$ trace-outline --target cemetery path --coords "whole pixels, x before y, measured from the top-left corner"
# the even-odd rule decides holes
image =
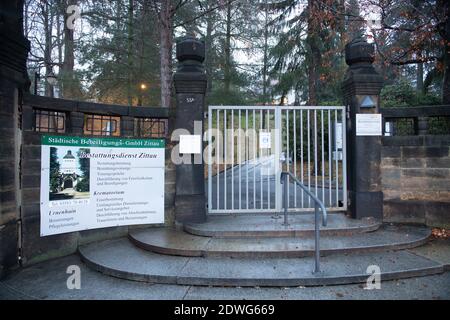
[[[272,155],[247,161],[229,168],[212,177],[212,208],[221,210],[228,209],[258,209],[275,209],[275,183],[276,185],[274,165],[275,157]],[[306,173],[303,182],[308,188],[322,200],[327,207],[336,207],[337,203],[336,199],[342,199],[342,188],[336,189],[336,182],[318,176],[317,180],[312,176],[308,179]],[[289,193],[289,203],[291,208],[313,208],[314,204],[303,191],[301,188],[290,181],[288,195]],[[208,182],[206,182],[206,188],[208,188]]]

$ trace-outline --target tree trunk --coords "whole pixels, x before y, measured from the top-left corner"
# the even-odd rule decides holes
[[[53,76],[51,56],[52,40],[53,16],[48,1],[41,5],[43,6],[43,17],[45,38],[44,51],[45,80],[45,95],[49,97],[54,97],[54,87],[49,81],[50,76]]]
[[[450,104],[450,16],[450,5],[448,1],[442,1],[441,5],[442,11],[440,12],[445,12],[445,20],[443,24],[443,29],[440,34],[443,36],[444,44],[444,71],[442,89],[442,104]]]
[[[318,34],[319,28],[318,17],[319,11],[315,0],[308,0],[308,18],[307,37],[307,41],[309,48],[309,53],[307,57],[308,65],[308,105],[315,106],[318,104],[317,94],[318,68],[320,64],[320,51],[318,43]],[[310,132],[312,149],[314,147],[315,141],[313,137],[315,137],[316,131],[314,127],[315,120],[314,116],[314,112],[310,112]],[[319,167],[315,169],[315,162],[313,161],[310,167],[311,169],[310,173],[312,176]],[[317,146],[318,151],[321,146]]]
[[[308,63],[308,104],[312,106],[317,104],[317,81],[318,77],[317,72],[317,68],[319,64],[320,55],[320,51],[318,47],[317,40],[317,31],[318,31],[315,14],[316,14],[316,6],[314,0],[308,0],[308,18],[307,37],[307,41],[309,48],[309,53],[307,57]]]
[[[141,27],[140,25],[139,47],[138,50],[139,54],[138,61],[139,61],[137,77],[139,78],[139,87],[138,106],[142,106],[144,103],[144,98],[145,90],[149,89],[145,81],[146,79],[144,73],[144,68],[145,46],[145,23],[149,17],[148,12],[148,7],[146,2],[144,1],[140,18]],[[143,88],[142,85],[146,85]]]
[[[224,80],[225,92],[228,93],[231,91],[231,28],[232,24],[231,19],[231,2],[227,3],[226,11],[227,9],[226,18],[226,33],[224,53],[225,57],[224,74]]]
[[[58,62],[61,63],[63,62],[63,53],[64,43],[63,45],[64,37],[63,32],[65,32],[61,30],[61,26],[64,31],[65,24],[64,9],[65,8],[64,4],[64,0],[59,0],[58,5],[58,12],[56,22],[57,41],[58,55]],[[61,22],[61,18],[63,19]]]
[[[450,57],[448,51],[450,50],[450,46],[448,44],[447,46],[444,60],[445,66],[443,79],[442,90],[442,103],[446,105],[450,105]]]
[[[74,30],[68,26],[67,21],[69,15],[64,9],[64,59],[62,67],[63,79],[63,91],[62,93],[64,98],[75,98],[76,96],[74,78]],[[71,5],[75,5],[77,0],[66,0],[66,8]]]
[[[205,47],[205,51],[206,55],[205,60],[205,68],[207,77],[208,87],[208,92],[212,92],[212,75],[213,71],[212,50],[212,46],[213,38],[212,34],[214,26],[213,11],[209,12],[210,9],[210,1],[207,1],[207,6],[205,10],[209,11],[206,17],[206,26]]]
[[[418,94],[422,94],[424,90],[424,78],[423,74],[424,72],[423,63],[419,63],[417,64],[416,75],[417,76],[416,83],[416,91]]]
[[[171,68],[172,48],[172,42],[173,44],[172,35],[172,21],[171,8],[170,1],[161,1],[160,24],[160,43],[161,81],[161,106],[164,108],[170,108],[171,102],[171,94],[172,72]]]
[[[450,5],[447,1],[446,6],[447,17],[445,24],[445,35],[444,40],[445,44],[444,47],[444,76],[442,80],[442,104],[450,104],[450,16],[449,18],[450,12]]]
[[[133,27],[134,5],[134,0],[129,0],[128,13],[128,22],[127,26],[128,34],[128,38],[127,61],[128,66],[127,87],[127,97],[128,105],[131,106],[133,102],[132,90],[133,88]]]
[[[339,43],[339,52],[344,52],[346,43],[348,42],[348,36],[346,30],[345,19],[342,18],[338,20]],[[339,0],[338,5],[338,12],[340,12],[345,13],[346,9],[345,8],[345,0]],[[341,54],[343,63],[345,63],[345,54]]]
[[[264,47],[263,76],[263,104],[266,105],[268,101],[267,92],[268,68],[268,39],[269,35],[268,24],[269,14],[268,16],[267,0],[265,2],[265,12],[264,33]]]

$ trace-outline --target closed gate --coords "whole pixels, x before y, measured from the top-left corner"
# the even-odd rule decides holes
[[[317,106],[209,106],[207,135],[209,143],[207,148],[208,170],[208,210],[210,214],[278,212],[282,210],[282,185],[280,179],[282,171],[291,172],[332,211],[346,210],[347,206],[345,116],[345,107]],[[290,181],[288,189],[289,211],[314,211],[314,204],[301,188]]]

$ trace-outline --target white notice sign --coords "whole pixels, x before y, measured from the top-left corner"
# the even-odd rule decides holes
[[[382,114],[356,114],[356,136],[382,136]]]
[[[161,140],[51,136],[44,135],[42,139],[41,156],[41,187],[40,192],[41,236],[45,236],[92,229],[131,225],[164,223],[164,203],[165,141]]]
[[[343,149],[343,124],[341,123],[336,123],[335,126],[335,145],[337,149]]]
[[[201,154],[201,135],[180,135],[180,154]]]
[[[271,133],[269,132],[261,132],[259,136],[259,141],[260,149],[270,149],[271,147]]]

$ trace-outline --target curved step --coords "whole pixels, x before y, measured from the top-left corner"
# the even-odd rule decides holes
[[[368,266],[375,265],[380,267],[382,281],[429,275],[444,272],[443,266],[439,263],[406,251],[375,253],[365,253],[342,255],[331,255],[321,259],[322,273],[313,275],[314,258],[267,259],[193,258],[161,255],[142,250],[134,246],[126,239],[119,239],[106,241],[85,246],[79,248],[79,252],[83,261],[90,267],[105,274],[129,280],[169,284],[216,286],[268,286],[272,287],[309,286],[316,286],[358,283],[365,283],[369,275],[366,273]]]
[[[129,239],[140,248],[157,253],[171,255],[191,257],[232,257],[239,258],[243,257],[280,258],[305,257],[314,255],[315,242],[313,236],[306,237],[276,238],[211,238],[197,236],[168,228],[151,228],[140,230],[134,230],[129,233]],[[320,240],[321,255],[327,255],[333,253],[350,253],[374,251],[393,250],[412,248],[426,243],[431,234],[430,230],[424,227],[402,226],[384,226],[377,231],[371,233],[357,234],[350,236],[322,236]]]
[[[314,214],[297,214],[295,215],[289,215],[288,220],[290,225],[286,227],[282,225],[282,216],[278,219],[274,219],[267,215],[214,216],[209,216],[207,222],[202,224],[196,224],[192,223],[186,224],[183,227],[186,232],[194,235],[210,237],[227,238],[260,237],[294,237],[309,236],[314,234]],[[350,235],[360,233],[376,231],[381,226],[381,222],[373,218],[367,218],[360,220],[350,219],[342,214],[329,214],[327,227],[321,227],[321,235]]]

